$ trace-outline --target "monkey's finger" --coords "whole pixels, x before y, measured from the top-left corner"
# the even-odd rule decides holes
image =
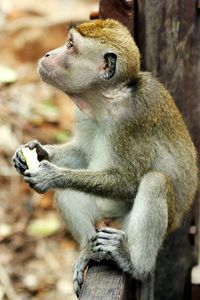
[[[35,179],[31,177],[27,176],[24,176],[24,181],[30,184],[36,184],[37,183]]]
[[[36,172],[32,171],[31,171],[28,169],[26,169],[24,173],[24,176],[29,177],[36,177],[38,174],[37,170]]]
[[[77,296],[77,298],[80,294],[80,293],[84,279],[84,271],[82,271],[78,270],[80,271],[75,271],[73,278],[73,282],[74,290]]]
[[[76,279],[73,283],[74,291],[77,297],[78,299],[80,294],[81,288],[81,286],[79,284],[77,280]]]
[[[80,285],[83,281],[83,275],[84,271],[82,269],[78,269],[74,271],[73,277],[73,281],[76,281],[77,280]]]
[[[20,168],[24,169],[24,170],[28,168],[26,164],[27,163],[25,163],[20,160],[14,158],[13,160],[14,164],[15,164]]]
[[[49,155],[48,153],[37,140],[34,140],[32,141],[27,144],[28,148],[32,150],[33,149],[35,148],[37,153],[38,159],[40,161],[45,160],[43,159],[47,160],[49,159]]]
[[[27,163],[25,161],[25,159],[21,150],[18,150],[15,155],[15,156],[17,159],[18,160],[23,163]]]
[[[112,257],[112,252],[114,251],[114,247],[110,245],[99,245],[97,246],[96,246],[91,249],[93,253],[98,253],[100,252],[103,256],[104,254],[104,259],[111,259]]]
[[[39,144],[37,144],[36,147],[36,151],[38,156],[38,160],[40,161],[44,160],[48,160],[49,159],[49,155],[47,151],[43,149],[41,145]]]
[[[107,240],[112,239],[113,235],[109,233],[101,232],[101,231],[97,233],[96,236],[95,236],[89,240],[91,241],[89,242],[93,242],[100,238],[105,239]]]
[[[124,231],[117,229],[109,227],[104,227],[97,230],[100,232],[102,232],[110,234],[120,234],[124,235],[125,234]]]
[[[91,246],[91,248],[93,248],[100,245],[111,245],[113,246],[118,245],[119,241],[114,239],[111,240],[102,238],[99,238],[93,242]]]
[[[29,186],[33,189],[38,193],[42,194],[46,192],[47,190],[47,188],[42,184],[38,183],[38,181],[31,177],[24,177],[24,181],[29,184]]]
[[[84,271],[79,271],[77,275],[77,278],[79,285],[82,285],[84,280]]]
[[[14,166],[17,170],[17,171],[23,175],[25,170],[26,170],[27,166],[26,166],[20,162],[18,161],[14,161]]]
[[[37,147],[38,144],[39,146],[39,142],[37,140],[33,140],[31,141],[27,144],[25,145],[31,150],[32,150]]]
[[[31,178],[31,172],[29,170],[25,170],[24,175],[24,180],[27,180],[30,176]]]
[[[42,194],[46,192],[47,190],[42,187],[37,185],[38,184],[34,184],[27,182],[29,184],[30,188],[34,189],[37,193]]]

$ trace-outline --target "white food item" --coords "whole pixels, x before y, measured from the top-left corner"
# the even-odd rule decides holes
[[[29,149],[28,147],[24,147],[23,149],[22,147],[22,153],[24,157],[29,170],[32,171],[37,170],[39,166],[40,161],[39,163],[38,159],[37,154],[35,147],[34,149]]]
[[[199,285],[200,283],[200,264],[198,265],[197,265],[192,268],[191,277],[191,283],[194,284]]]

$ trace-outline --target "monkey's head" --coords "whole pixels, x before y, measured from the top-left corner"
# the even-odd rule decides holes
[[[70,29],[65,45],[49,52],[40,60],[39,67],[39,72],[43,80],[70,95],[80,95],[87,90],[110,87],[118,83],[131,81],[136,78],[140,68],[140,56],[139,51],[127,28],[118,22],[110,19],[105,20],[99,20],[82,24]]]

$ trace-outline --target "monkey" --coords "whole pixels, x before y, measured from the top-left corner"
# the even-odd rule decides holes
[[[80,245],[81,253],[75,265],[73,279],[76,294],[79,295],[84,279],[84,272],[90,259],[111,261],[121,270],[137,280],[145,281],[155,268],[157,256],[166,238],[179,227],[185,213],[190,210],[197,187],[197,157],[195,148],[182,117],[171,96],[164,86],[148,72],[142,71],[140,67],[140,53],[133,38],[126,27],[117,21],[110,19],[103,20],[99,19],[74,26],[69,31],[66,43],[61,47],[47,53],[39,60],[39,73],[43,81],[59,89],[70,96],[76,107],[75,111],[76,123],[73,136],[69,143],[61,145],[42,145],[36,140],[31,141],[25,145],[31,149],[36,148],[40,163],[37,171],[29,171],[21,151],[23,146],[19,146],[13,157],[14,166],[28,184],[38,193],[44,193],[50,189],[55,189],[56,205],[64,219],[70,232]],[[96,221],[103,218],[117,218],[121,224],[121,230],[109,227],[95,228]]]

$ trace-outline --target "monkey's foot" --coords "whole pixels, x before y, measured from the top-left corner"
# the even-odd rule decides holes
[[[89,261],[92,260],[98,262],[102,261],[102,260],[106,259],[105,254],[106,253],[99,253],[101,252],[93,253],[90,251],[92,250],[87,250],[82,252],[75,263],[73,273],[73,282],[74,290],[78,298],[84,281],[84,273],[89,264]]]
[[[84,272],[86,269],[88,265],[90,259],[89,256],[84,253],[79,256],[74,266],[73,275],[73,282],[74,290],[77,296],[78,298],[83,284],[84,278]]]
[[[101,254],[103,259],[110,260],[114,262],[119,266],[122,264],[120,263],[123,258],[124,261],[124,257],[128,258],[129,257],[129,253],[127,243],[125,232],[113,228],[107,227],[98,230],[96,235],[95,237],[91,239],[91,251],[94,255],[98,253],[100,256]]]

